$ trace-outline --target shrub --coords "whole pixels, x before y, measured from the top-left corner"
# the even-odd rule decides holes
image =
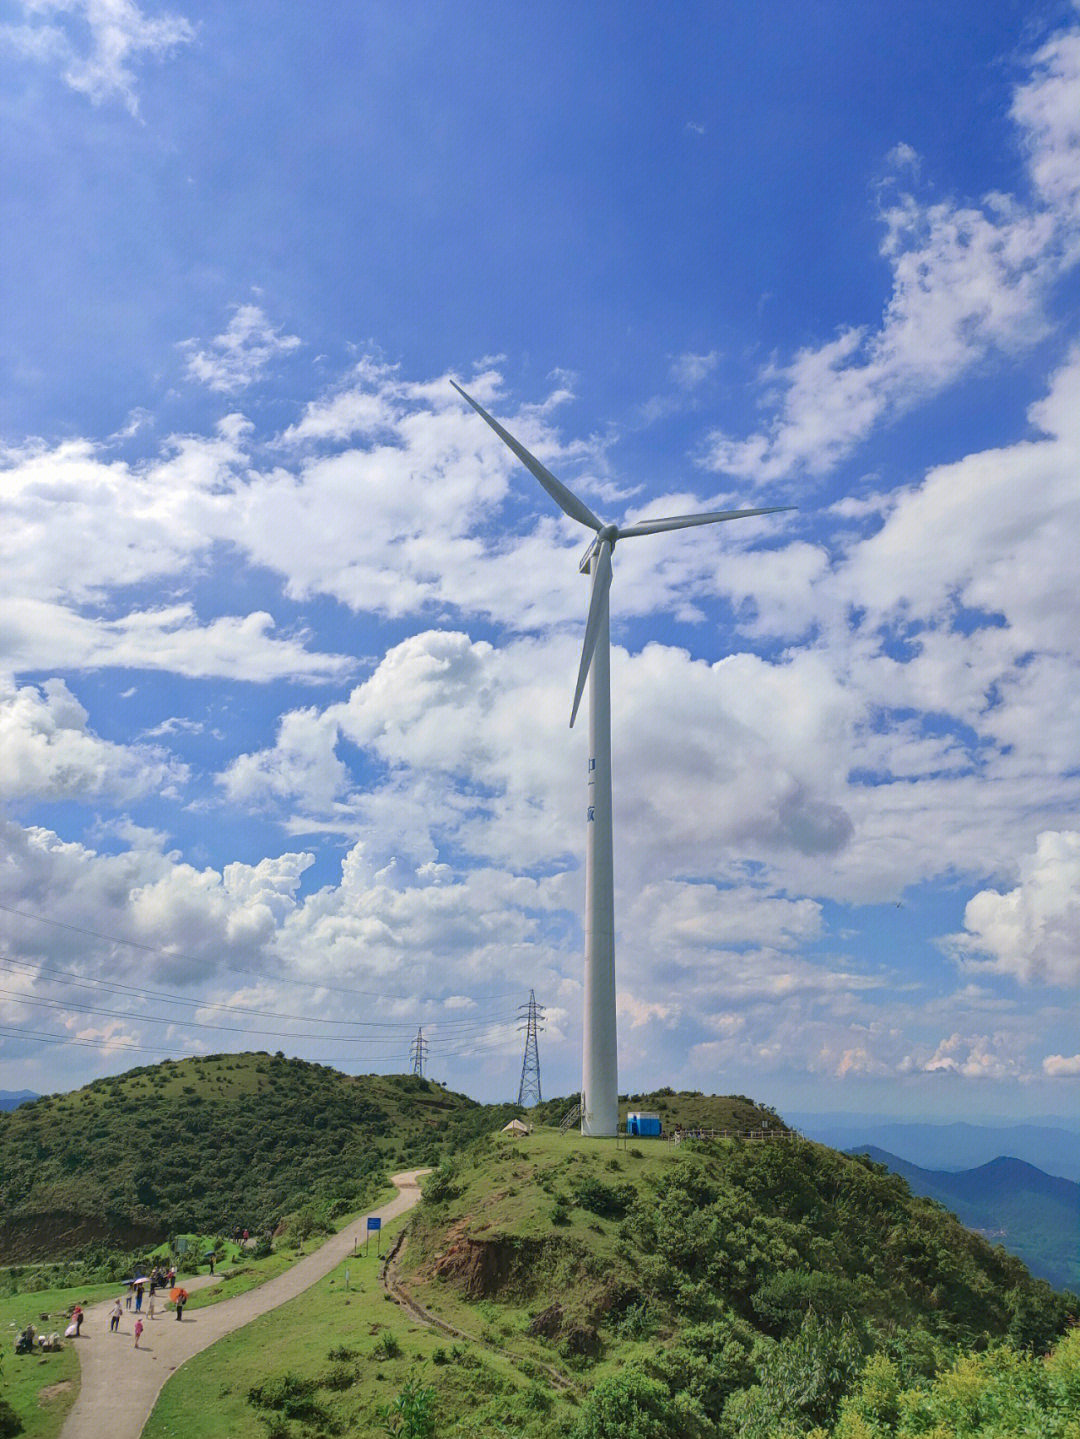
[[[421,1386],[414,1380],[408,1380],[392,1403],[379,1407],[379,1415],[384,1433],[390,1436],[398,1436],[402,1439],[428,1439],[435,1434],[435,1417],[434,1412],[435,1390],[430,1386]]]
[[[573,1439],[686,1439],[702,1431],[692,1414],[678,1398],[673,1401],[665,1386],[636,1367],[631,1366],[616,1374],[601,1380],[594,1386],[583,1404],[577,1423],[571,1432]]]
[[[400,1342],[391,1330],[383,1330],[376,1341],[373,1353],[378,1360],[389,1360],[399,1357],[401,1353]]]
[[[625,1214],[637,1197],[635,1187],[630,1184],[608,1184],[593,1175],[585,1175],[577,1183],[574,1198],[578,1205],[602,1217],[618,1218]]]

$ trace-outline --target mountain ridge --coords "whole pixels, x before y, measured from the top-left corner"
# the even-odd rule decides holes
[[[971,1228],[1001,1242],[1021,1258],[1032,1272],[1058,1287],[1080,1291],[1080,1184],[1047,1173],[1015,1156],[999,1156],[979,1166],[959,1171],[941,1171],[918,1166],[876,1146],[858,1146],[849,1153],[867,1155],[871,1160],[902,1176],[914,1192],[941,1203]]]

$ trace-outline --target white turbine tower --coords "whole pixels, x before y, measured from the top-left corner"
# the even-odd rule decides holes
[[[753,508],[652,519],[622,527],[604,523],[454,381],[453,387],[502,439],[568,516],[596,533],[578,567],[593,577],[588,617],[570,720],[573,727],[587,676],[590,680],[590,754],[588,763],[582,1097],[581,1102],[581,1131],[585,1136],[613,1136],[617,1131],[618,1105],[610,732],[610,680],[609,591],[612,575],[611,555],[617,540],[776,512],[790,507]]]

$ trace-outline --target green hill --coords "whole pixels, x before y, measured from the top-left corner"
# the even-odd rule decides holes
[[[954,1172],[922,1168],[871,1145],[858,1150],[905,1178],[913,1192],[935,1199],[957,1215],[964,1224],[1001,1243],[1025,1262],[1032,1272],[1058,1286],[1080,1292],[1080,1184],[1047,1174],[1034,1166],[1016,1158],[1000,1157],[978,1167]]]
[[[1030,1276],[1020,1261],[984,1240],[880,1167],[792,1136],[776,1142],[631,1141],[627,1148],[539,1129],[518,1142],[502,1135],[480,1140],[430,1179],[400,1267],[408,1294],[443,1321],[465,1332],[499,1336],[499,1346],[528,1366],[587,1372],[592,1419],[579,1415],[574,1435],[761,1435],[802,1433],[831,1421],[871,1355],[890,1361],[904,1385],[927,1379],[962,1351],[1005,1340],[1041,1352],[1063,1329],[1076,1301]],[[667,1416],[649,1428],[626,1393],[637,1383],[641,1410]],[[603,1428],[600,1411],[616,1416]]]
[[[303,1205],[318,1204],[329,1219],[360,1205],[393,1165],[430,1163],[494,1122],[504,1113],[414,1076],[347,1076],[331,1068],[266,1053],[218,1055],[139,1068],[70,1093],[40,1098],[0,1116],[0,1263],[60,1257],[96,1243],[124,1249],[155,1243],[176,1232],[221,1232],[239,1224],[258,1234]]]

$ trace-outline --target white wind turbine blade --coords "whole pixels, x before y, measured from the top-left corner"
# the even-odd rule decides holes
[[[500,437],[532,474],[566,514],[586,526],[596,531],[602,529],[602,523],[589,508],[548,471],[545,466],[511,435],[452,379],[451,384],[455,389]]]
[[[571,729],[574,724],[598,638],[601,618],[612,577],[611,554],[611,543],[604,538],[597,546],[593,571],[593,582],[586,628],[570,722]]]
[[[747,517],[765,515],[795,508],[790,506],[745,509],[678,516],[649,520],[618,528],[618,538],[640,536]]]

